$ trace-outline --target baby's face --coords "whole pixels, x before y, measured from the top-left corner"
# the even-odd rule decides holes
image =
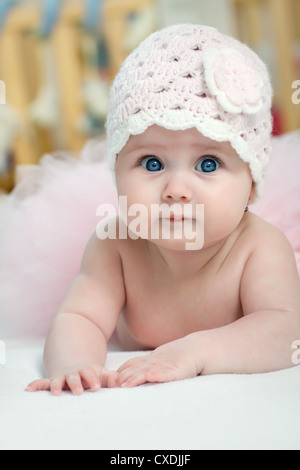
[[[188,206],[188,215],[190,226],[196,230],[202,228],[196,225],[203,222],[197,219],[196,205],[204,205],[204,227],[205,245],[209,246],[223,239],[232,233],[243,217],[246,206],[255,196],[255,191],[249,167],[240,158],[228,142],[216,142],[203,136],[195,128],[183,131],[172,131],[156,126],[152,126],[143,134],[131,137],[118,156],[116,164],[116,177],[119,196],[126,196],[128,209],[137,203],[146,208],[141,215],[148,218],[149,227],[155,223],[151,214],[151,206],[164,204],[171,206],[175,204],[181,209],[180,213],[184,214],[184,208]],[[155,243],[181,250],[183,244],[174,240],[159,240]],[[171,215],[171,224],[176,227],[176,217],[182,218],[175,213],[175,221]],[[150,231],[145,238],[151,238]]]

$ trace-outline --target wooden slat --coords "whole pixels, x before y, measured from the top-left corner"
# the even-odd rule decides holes
[[[269,43],[274,49],[277,67],[278,84],[275,90],[276,102],[280,109],[282,120],[283,131],[288,132],[300,128],[300,120],[299,111],[296,105],[292,103],[292,83],[297,77],[293,53],[295,42],[299,38],[300,26],[300,0],[232,0],[236,13],[239,36],[241,40],[247,39],[251,47],[259,47],[263,40],[267,39]],[[270,33],[263,23],[262,12],[263,8],[267,11],[271,26]]]
[[[295,130],[299,127],[299,115],[297,107],[292,101],[292,84],[296,77],[296,73],[293,56],[293,48],[294,40],[291,22],[292,15],[291,2],[290,0],[268,0],[274,23],[275,31],[276,31],[275,38],[277,57],[277,65],[278,75],[280,78],[280,87],[277,92],[282,105],[283,123],[283,130],[287,132]],[[300,17],[299,19],[299,28],[300,26]]]
[[[14,152],[17,164],[26,163],[35,163],[38,161],[40,148],[37,144],[35,131],[30,121],[28,113],[28,107],[31,101],[30,92],[24,73],[24,58],[22,54],[23,44],[23,39],[21,35],[14,31],[1,36],[0,41],[0,54],[2,65],[1,79],[6,83],[6,97],[7,103],[16,109],[20,117],[20,122],[21,126],[19,135],[15,141],[14,148]]]

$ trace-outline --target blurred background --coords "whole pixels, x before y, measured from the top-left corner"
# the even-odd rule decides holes
[[[57,150],[65,150],[72,153],[75,158],[89,139],[104,135],[108,96],[111,83],[123,60],[149,33],[168,25],[185,22],[210,25],[245,42],[257,52],[269,66],[275,91],[273,114],[274,118],[274,134],[280,134],[300,128],[300,104],[292,101],[292,96],[300,87],[300,43],[300,0],[0,0],[0,191],[9,192],[25,173],[28,165],[37,164],[43,154]]]

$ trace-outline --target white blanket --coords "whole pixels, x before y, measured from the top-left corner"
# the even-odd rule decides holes
[[[73,449],[140,450],[157,449],[161,450],[230,449],[273,449],[300,450],[300,367],[274,373],[246,376],[230,375],[201,377],[173,383],[146,385],[131,389],[102,389],[97,393],[87,392],[78,398],[66,392],[62,397],[52,397],[48,392],[28,393],[23,390],[29,382],[43,375],[42,360],[42,343],[34,345],[15,344],[7,345],[6,365],[0,365],[0,450],[36,449],[43,450]],[[137,353],[117,352],[108,353],[107,367],[114,369]]]

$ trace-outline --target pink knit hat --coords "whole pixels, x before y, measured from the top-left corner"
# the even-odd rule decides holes
[[[153,34],[147,39],[125,60],[112,86],[106,127],[110,168],[114,172],[117,155],[126,144],[130,136],[143,133],[149,127],[155,124],[170,130],[186,130],[194,127],[205,136],[217,141],[229,141],[243,161],[248,162],[256,187],[257,197],[262,195],[265,171],[269,161],[271,146],[272,119],[271,115],[272,89],[267,68],[257,55],[245,45],[234,39],[222,34],[214,28],[198,25],[185,24],[172,26]]]

